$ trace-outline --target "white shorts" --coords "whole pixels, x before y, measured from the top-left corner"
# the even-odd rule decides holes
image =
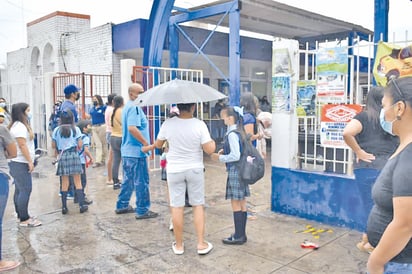
[[[204,182],[204,171],[202,167],[197,169],[193,169],[182,172],[176,173],[167,173],[167,181],[169,190],[170,206],[173,207],[185,207],[185,196],[186,188],[188,192],[189,202],[192,206],[204,205],[205,201]]]

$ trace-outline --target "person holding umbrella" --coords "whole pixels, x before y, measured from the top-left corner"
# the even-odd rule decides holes
[[[196,105],[195,103],[188,103],[184,104],[177,104],[180,115],[166,120],[161,127],[154,145],[143,146],[142,151],[146,152],[156,148],[161,148],[166,140],[169,144],[169,149],[167,157],[168,164],[167,173],[167,179],[169,190],[169,197],[172,215],[173,225],[173,229],[175,240],[172,245],[173,252],[177,255],[182,255],[184,252],[183,233],[185,194],[187,188],[190,204],[192,205],[194,218],[194,224],[197,236],[197,253],[200,255],[207,255],[213,248],[212,244],[204,240],[205,221],[204,206],[205,202],[204,183],[204,174],[203,153],[212,154],[215,150],[216,146],[207,128],[206,124],[198,119],[193,117]]]

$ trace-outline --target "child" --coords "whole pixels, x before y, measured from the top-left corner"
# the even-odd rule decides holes
[[[166,182],[167,194],[167,199],[169,205],[169,193],[167,185],[167,153],[169,148],[168,143],[166,140],[163,144],[162,149],[162,153],[160,158],[161,176],[161,180]],[[170,218],[169,225],[169,230],[172,231],[173,231],[174,227],[173,226],[172,218]]]
[[[236,107],[224,107],[221,112],[221,117],[227,127],[227,131],[224,137],[224,144],[223,149],[219,150],[218,153],[213,153],[211,156],[213,160],[217,160],[226,163],[226,169],[228,173],[226,188],[226,199],[231,199],[235,229],[235,233],[222,240],[223,244],[238,245],[242,245],[247,241],[246,232],[247,211],[246,204],[246,197],[250,197],[250,193],[248,184],[244,184],[239,180],[237,162],[239,161],[241,153],[241,145],[244,141],[246,136],[243,125],[243,108]]]
[[[77,126],[80,130],[82,132],[81,137],[82,143],[82,147],[79,152],[79,154],[82,166],[81,183],[84,196],[84,203],[88,205],[92,204],[93,202],[92,200],[88,200],[85,194],[85,190],[87,182],[86,172],[86,168],[92,163],[93,163],[93,158],[91,153],[89,150],[90,143],[90,139],[89,134],[92,132],[91,123],[89,120],[82,120],[78,122]],[[78,198],[79,197],[75,196],[74,203],[78,202]]]
[[[74,124],[74,118],[71,111],[69,110],[61,112],[60,125],[53,131],[52,138],[52,147],[58,151],[58,163],[56,175],[61,177],[62,184],[61,189],[62,193],[61,197],[62,203],[62,214],[64,215],[68,213],[67,202],[67,193],[69,185],[69,175],[73,177],[75,187],[75,191],[78,198],[80,209],[80,213],[84,213],[88,210],[88,206],[84,204],[84,194],[82,188],[80,177],[82,173],[82,167],[80,157],[78,151],[82,148],[81,134],[80,130]]]

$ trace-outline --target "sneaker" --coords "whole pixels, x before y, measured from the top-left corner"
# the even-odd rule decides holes
[[[114,185],[113,183],[113,188],[114,190],[118,189],[122,188],[121,187],[120,183],[115,183]]]
[[[117,214],[124,214],[131,213],[135,212],[135,209],[131,206],[130,205],[126,208],[120,209],[116,209],[115,212]]]
[[[93,202],[93,200],[89,200],[86,196],[84,199],[84,204],[87,205],[91,205]]]
[[[27,220],[19,223],[19,226],[24,227],[34,227],[41,226],[42,224],[39,220],[32,218],[31,218]]]
[[[84,213],[84,212],[88,211],[88,206],[86,205],[80,206],[80,210],[79,208],[80,213]]]
[[[136,215],[135,218],[139,220],[141,219],[145,219],[154,218],[158,216],[160,214],[150,211],[151,210],[147,211],[144,215]]]
[[[74,195],[67,195],[67,200],[73,200],[74,199]]]

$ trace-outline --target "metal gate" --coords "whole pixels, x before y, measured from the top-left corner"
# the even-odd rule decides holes
[[[65,101],[64,90],[65,86],[69,84],[73,84],[80,88],[81,88],[80,99],[75,103],[78,109],[82,119],[86,118],[85,117],[85,113],[88,113],[90,108],[92,105],[92,98],[94,95],[98,95],[102,96],[104,102],[107,100],[107,96],[112,93],[112,75],[102,75],[88,74],[83,73],[79,74],[62,74],[53,77],[53,98],[54,102],[61,101]]]
[[[145,90],[157,85],[167,82],[174,79],[179,79],[203,83],[203,71],[201,70],[184,69],[160,67],[136,66],[133,69],[133,82],[138,82],[142,84]],[[148,118],[151,143],[155,141],[157,134],[162,123],[168,117],[170,106],[168,105],[162,105],[158,106],[153,106],[143,107]],[[156,150],[152,155],[149,164],[149,168],[152,170],[156,170],[160,168],[160,161],[158,156],[162,151]],[[203,105],[199,103],[197,106],[196,114],[199,119],[203,119]]]

